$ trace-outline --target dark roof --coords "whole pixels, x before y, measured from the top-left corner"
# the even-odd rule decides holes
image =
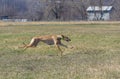
[[[113,7],[111,6],[101,6],[103,7],[95,6],[89,6],[87,9],[87,11],[102,11],[100,10],[105,11],[111,11]]]

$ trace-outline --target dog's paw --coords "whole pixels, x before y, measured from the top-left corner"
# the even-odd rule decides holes
[[[72,46],[67,47],[70,49],[71,49],[75,48]]]

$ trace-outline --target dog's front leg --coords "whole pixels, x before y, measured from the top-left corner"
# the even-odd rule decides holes
[[[63,53],[59,46],[60,42],[61,41],[57,41],[59,40],[55,37],[53,38],[54,44],[58,49],[60,52],[62,57],[62,53]]]
[[[55,45],[58,49],[60,51],[61,55],[61,57],[63,53],[59,46],[60,45],[55,44]]]
[[[62,44],[58,44],[66,48],[68,48],[68,46],[61,43]]]

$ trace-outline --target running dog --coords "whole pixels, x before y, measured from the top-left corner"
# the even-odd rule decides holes
[[[62,52],[63,53],[61,49],[60,50],[60,46],[66,47],[67,49],[67,46],[62,43],[61,44],[61,40],[67,41],[68,42],[72,40],[68,37],[64,35],[47,35],[43,36],[33,37],[30,43],[27,45],[24,43],[22,44],[24,44],[23,48],[26,48],[24,49],[31,47],[36,47],[37,46],[39,42],[43,42],[49,45],[55,45],[61,53],[61,57],[62,56]]]

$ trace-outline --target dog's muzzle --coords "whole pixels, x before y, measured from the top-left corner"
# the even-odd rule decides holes
[[[68,42],[69,42],[72,40],[70,39],[65,40]]]

